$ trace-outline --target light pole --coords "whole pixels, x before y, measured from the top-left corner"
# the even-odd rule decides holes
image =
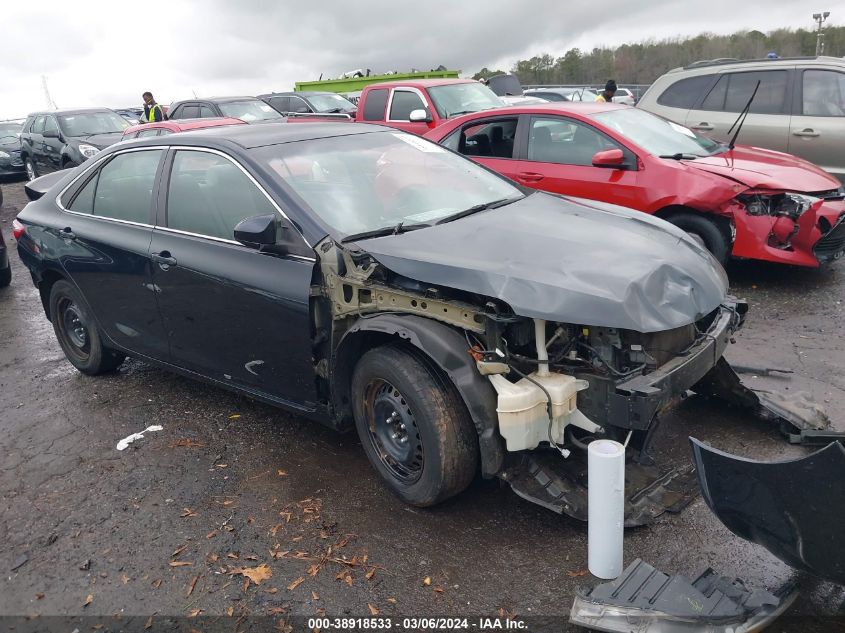
[[[818,23],[817,31],[816,56],[822,55],[824,50],[824,36],[822,26],[823,22],[827,19],[830,14],[829,10],[824,12],[813,14],[813,19]]]

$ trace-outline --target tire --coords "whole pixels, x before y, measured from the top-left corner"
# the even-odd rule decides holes
[[[24,162],[25,162],[25,168],[27,175],[28,180],[33,180],[39,176],[38,172],[31,158],[27,157]]]
[[[0,270],[0,288],[6,287],[10,285],[12,279],[12,275],[11,266],[9,265],[4,269]]]
[[[59,280],[52,286],[49,303],[51,319],[56,336],[68,360],[81,372],[88,375],[97,375],[115,370],[125,360],[125,355],[105,347],[90,309],[77,289],[67,281]]]
[[[476,432],[465,406],[452,385],[446,383],[414,355],[396,346],[384,346],[370,350],[360,359],[353,373],[351,389],[356,428],[370,462],[391,490],[406,503],[420,507],[432,506],[463,491],[473,480],[478,468],[478,441]]]
[[[727,238],[714,221],[705,216],[682,213],[670,217],[666,220],[688,233],[699,242],[724,266],[728,260],[731,248]]]

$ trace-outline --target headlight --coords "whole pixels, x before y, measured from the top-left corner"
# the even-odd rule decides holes
[[[779,193],[775,194],[747,193],[736,197],[745,207],[747,214],[757,216],[763,215],[780,216],[787,216],[795,220],[817,202],[820,198],[798,193]]]
[[[97,154],[100,150],[92,145],[86,144],[80,144],[78,148],[83,157],[90,158]]]
[[[0,151],[0,159],[6,159],[10,158],[10,154],[4,151]]]

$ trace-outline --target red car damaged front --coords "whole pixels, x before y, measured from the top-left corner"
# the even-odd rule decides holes
[[[733,226],[734,237],[731,255],[736,256],[811,267],[840,258],[845,250],[845,194],[839,181],[814,165],[791,155],[759,148],[739,146],[720,154],[683,162],[687,166],[734,181],[728,199],[717,206],[716,212],[729,218]]]

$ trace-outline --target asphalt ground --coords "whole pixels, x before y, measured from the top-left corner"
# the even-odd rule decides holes
[[[342,435],[269,406],[129,360],[115,374],[93,378],[79,374],[64,358],[28,274],[14,251],[10,222],[26,202],[21,183],[4,183],[0,227],[12,251],[13,281],[0,298],[0,630],[154,630],[240,630],[249,625],[308,628],[308,617],[391,617],[393,629],[402,629],[405,616],[457,616],[526,619],[530,629],[564,630],[576,588],[598,582],[587,573],[586,525],[527,503],[499,482],[477,479],[466,492],[436,508],[421,510],[405,506],[380,483],[354,435]],[[751,313],[727,356],[736,364],[793,369],[787,377],[746,376],[749,385],[792,392],[805,391],[826,408],[839,431],[845,429],[845,262],[818,271],[746,262],[731,263],[732,292],[750,301]],[[845,623],[845,589],[792,570],[761,548],[732,536],[698,498],[680,514],[662,516],[654,525],[625,532],[625,564],[639,557],[664,571],[695,577],[708,567],[752,585],[775,588],[792,579],[800,586],[800,597],[771,630],[836,630]],[[805,455],[811,450],[786,444],[774,428],[720,403],[691,397],[664,416],[653,451],[663,464],[689,462],[688,435],[732,453],[761,460]],[[118,440],[152,425],[163,426],[119,453]],[[404,622],[409,628],[426,629],[418,622]]]

